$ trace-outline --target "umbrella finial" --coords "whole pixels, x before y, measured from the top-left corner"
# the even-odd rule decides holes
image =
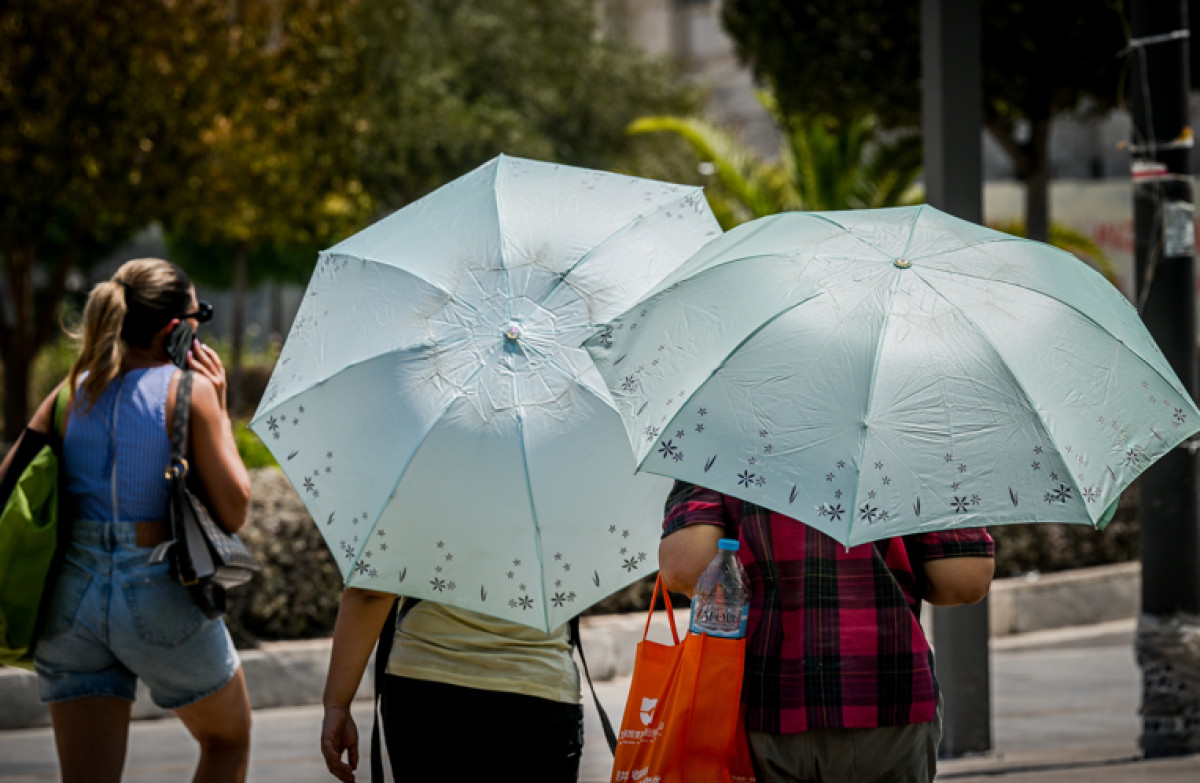
[[[520,337],[522,332],[521,328],[518,323],[513,322],[508,325],[504,332],[506,338],[511,341],[515,341]]]
[[[911,267],[911,261],[905,258],[901,257],[894,260],[894,266],[901,269],[906,269]]]

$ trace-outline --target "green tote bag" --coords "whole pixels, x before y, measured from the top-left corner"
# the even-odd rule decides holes
[[[52,591],[54,580],[69,538],[69,520],[61,517],[59,494],[60,432],[69,390],[64,386],[55,403],[53,435],[26,428],[17,446],[17,451],[0,485],[0,502],[4,503],[0,517],[0,664],[32,669],[32,657],[45,605]]]

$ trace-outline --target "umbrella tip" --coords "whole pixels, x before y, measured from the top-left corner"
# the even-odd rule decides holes
[[[911,267],[911,261],[905,258],[901,257],[895,259],[894,266],[901,269],[907,269]]]
[[[511,341],[516,341],[521,335],[522,331],[520,325],[514,322],[508,325],[504,332],[506,338]]]

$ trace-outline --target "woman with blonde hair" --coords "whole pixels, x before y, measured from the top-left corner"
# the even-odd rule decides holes
[[[42,699],[49,704],[63,781],[119,781],[124,765],[130,717],[138,679],[144,681],[157,705],[174,711],[201,746],[195,781],[244,781],[248,765],[251,712],[240,661],[222,620],[207,618],[163,561],[150,563],[153,548],[168,539],[168,493],[163,471],[168,463],[176,392],[184,368],[193,372],[187,455],[208,497],[210,511],[231,533],[244,525],[250,498],[249,478],[235,445],[226,406],[226,373],[216,353],[193,338],[196,327],[211,318],[211,306],[198,301],[189,278],[178,266],[156,258],[125,262],[111,278],[93,288],[84,310],[80,353],[66,380],[71,395],[62,429],[64,480],[72,511],[71,542],[50,599],[34,658]],[[57,389],[39,406],[29,426],[50,433]]]

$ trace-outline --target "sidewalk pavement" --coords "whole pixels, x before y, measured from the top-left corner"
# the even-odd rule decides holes
[[[1134,622],[1132,611],[1114,610],[1114,590],[1127,592],[1137,569],[1108,567],[1035,580],[1000,580],[992,592],[992,680],[993,752],[977,757],[943,761],[939,779],[982,783],[1000,778],[1015,783],[1032,782],[1199,781],[1200,756],[1152,760],[1141,759],[1139,752],[1141,676],[1133,657]],[[330,780],[318,754],[319,696],[329,649],[319,643],[290,643],[248,653],[244,658],[256,708],[250,779],[253,783],[300,783]],[[52,731],[38,725],[21,692],[28,688],[30,677],[0,676],[0,719],[26,726],[0,732],[0,783],[57,779]],[[619,724],[628,690],[633,651],[646,620],[636,617],[586,618],[581,634],[599,696],[614,724]],[[198,756],[194,744],[176,720],[137,720],[131,729],[126,781],[171,781],[188,779]],[[590,694],[584,694],[586,744],[580,780],[590,783],[608,781],[611,759]],[[1053,602],[1052,615],[1065,603],[1079,608],[1073,618],[1090,623],[1014,634],[997,628],[997,616],[1027,629],[1041,624],[1038,606]],[[370,725],[370,701],[359,700],[354,711],[361,728]],[[664,638],[666,623],[658,617],[652,637]],[[1118,619],[1094,619],[1115,611],[1128,615]],[[138,705],[137,714],[152,715],[155,710]]]

